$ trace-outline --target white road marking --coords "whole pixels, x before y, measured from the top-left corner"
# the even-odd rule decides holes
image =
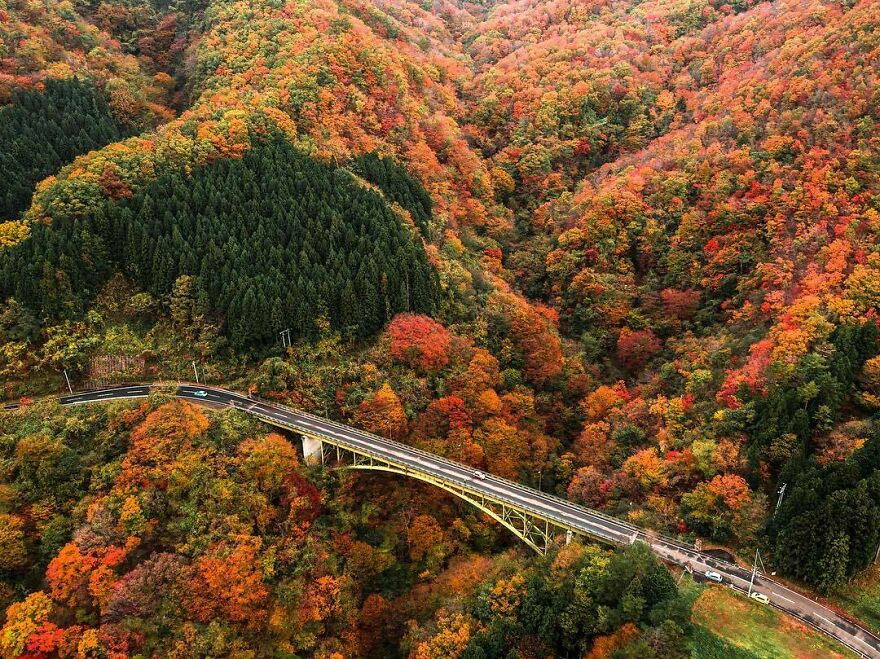
[[[499,486],[488,479],[479,484],[483,490],[493,491],[513,500],[520,505],[524,502],[540,508],[546,513],[557,518],[569,518],[560,520],[569,523],[573,520],[582,530],[588,533],[597,533],[597,528],[616,538],[628,537],[628,533],[623,535],[617,528],[608,526],[592,519],[585,519],[583,515],[576,515],[558,507],[553,507],[532,497],[521,495],[509,486]],[[351,435],[341,433],[321,425],[300,419],[292,418],[293,422],[308,426],[324,433],[336,436],[352,444],[365,444],[370,449],[376,452],[376,448],[367,440],[362,440]],[[454,482],[469,482],[468,477],[461,470],[455,471],[444,466],[439,462],[429,466],[433,470],[451,476]],[[381,447],[381,451],[405,461],[412,461],[415,457],[388,447]]]
[[[451,481],[459,485],[477,485],[477,491],[498,492],[503,499],[515,504],[524,502],[555,520],[578,527],[584,532],[622,543],[629,539],[632,532],[637,538],[641,531],[623,522],[619,523],[565,501],[558,501],[553,498],[535,499],[533,495],[541,494],[523,486],[503,482],[492,478],[476,483],[468,476],[470,468],[455,464],[438,457],[433,462],[423,460],[420,452],[405,446],[400,451],[395,444],[370,437],[329,421],[317,424],[306,421],[299,413],[259,407],[257,403],[239,396],[234,397],[247,405],[248,410],[285,421],[292,426],[308,426],[323,434],[338,437],[354,449],[362,448],[386,459],[393,455],[407,470],[411,463],[422,465],[426,471],[445,475]],[[681,555],[704,558],[699,552],[667,539],[660,539],[661,544],[650,543],[655,552],[673,562],[682,563]],[[119,398],[133,398],[146,397],[150,391],[148,387],[134,389],[114,389],[90,393],[91,398],[84,400],[79,396],[62,401],[71,404],[93,402],[114,394]],[[782,586],[785,591],[798,597],[811,608],[810,613],[837,628],[840,624],[812,611],[813,607],[823,608],[811,600]],[[858,635],[863,634],[874,640],[874,635],[854,624],[856,633],[849,632],[849,636],[876,653],[876,648]],[[733,572],[736,566],[718,567],[732,581],[746,581]],[[217,399],[234,405],[233,399],[211,391]],[[772,590],[769,594],[795,604],[793,600]],[[180,389],[180,394],[191,394],[197,389]],[[792,609],[791,614],[800,615]],[[334,427],[346,432],[338,432]],[[719,561],[726,566],[726,561]]]

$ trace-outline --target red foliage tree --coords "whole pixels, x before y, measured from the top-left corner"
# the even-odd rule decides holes
[[[592,507],[602,507],[607,502],[609,494],[613,487],[613,482],[593,466],[588,466],[578,470],[568,487],[568,497],[574,501]]]
[[[650,329],[633,331],[626,327],[621,330],[617,343],[617,356],[620,362],[632,372],[636,372],[642,369],[652,357],[660,351],[662,346],[660,339]]]
[[[695,289],[680,290],[668,288],[662,291],[660,295],[666,311],[671,316],[680,320],[689,320],[699,308],[701,293]]]
[[[406,313],[397,315],[389,325],[387,331],[390,338],[390,354],[396,359],[424,371],[431,372],[441,369],[448,364],[451,337],[448,331],[441,325],[427,316]]]
[[[462,399],[453,395],[433,400],[428,407],[420,416],[417,424],[416,431],[421,437],[430,438],[445,438],[451,430],[471,427],[472,419]]]

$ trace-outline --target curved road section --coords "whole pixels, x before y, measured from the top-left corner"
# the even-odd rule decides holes
[[[232,407],[283,427],[320,437],[340,446],[402,465],[412,471],[425,473],[451,484],[522,508],[535,514],[558,521],[560,525],[616,545],[645,542],[661,560],[681,566],[699,576],[711,569],[721,575],[725,584],[741,592],[748,592],[751,572],[739,566],[698,551],[678,541],[646,532],[640,528],[568,501],[489,474],[483,479],[475,478],[473,468],[351,427],[284,406],[254,399],[216,387],[181,385],[175,391],[176,397],[221,408]],[[880,637],[853,623],[821,604],[759,573],[751,589],[767,596],[771,605],[837,640],[860,656],[880,659]],[[72,394],[60,398],[61,405],[67,405],[148,397],[152,385],[138,385]]]

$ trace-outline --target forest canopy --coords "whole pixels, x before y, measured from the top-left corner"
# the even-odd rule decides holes
[[[0,293],[35,311],[38,316],[57,321],[82,314],[115,270],[121,271],[158,299],[170,294],[181,276],[192,277],[191,293],[203,314],[218,319],[235,348],[263,347],[277,340],[278,332],[290,327],[296,337],[314,334],[316,318],[326,317],[334,329],[364,337],[380,329],[396,312],[431,312],[438,298],[437,278],[421,244],[380,195],[357,184],[349,172],[321,163],[298,151],[280,136],[257,142],[241,159],[225,159],[187,174],[170,171],[134,195],[109,172],[106,183],[117,196],[87,220],[57,222],[51,226],[34,225],[31,239],[0,254]]]
[[[423,234],[427,233],[433,205],[430,197],[420,183],[409,175],[406,170],[390,158],[385,158],[371,153],[355,158],[353,162],[353,170],[362,176],[368,181],[381,189],[388,199],[399,204],[411,214],[414,222]]]
[[[759,549],[768,570],[835,598],[868,584],[854,617],[880,631],[878,445],[880,414],[880,6],[876,0],[308,0],[90,0],[48,3],[0,0],[0,104],[22,88],[50,96],[54,78],[88,77],[117,119],[143,132],[61,162],[26,179],[16,212],[0,219],[0,384],[8,400],[57,393],[66,371],[75,387],[198,377],[329,417],[573,501],[681,541],[719,544],[746,561]],[[321,473],[325,518],[343,525],[325,547],[300,554],[321,569],[277,595],[303,612],[289,588],[315,592],[315,610],[339,595],[341,616],[325,627],[282,623],[281,635],[306,629],[290,646],[315,656],[481,657],[689,655],[676,628],[658,632],[675,597],[664,572],[636,555],[632,579],[605,555],[559,553],[564,563],[514,563],[496,553],[514,542],[501,527],[403,479],[328,485]],[[36,481],[59,499],[27,497],[1,513],[15,587],[0,593],[8,618],[28,625],[45,607],[36,594],[64,581],[41,576],[68,541],[93,563],[91,534],[76,531],[101,486],[114,480],[127,436],[115,418],[106,433],[109,450],[81,462],[100,476],[79,491],[49,467],[76,466],[54,440],[73,446],[86,434],[68,410],[44,429],[49,443],[25,428],[4,446],[21,471],[0,475],[0,503],[34,491]],[[244,585],[258,564],[271,591],[276,555],[266,531],[286,513],[260,508],[255,527],[265,544],[215,547],[198,570],[237,555]],[[109,653],[115,615],[102,612],[106,570],[100,570],[84,615],[61,588],[52,625],[99,616]],[[222,627],[222,605],[201,599],[200,639],[181,629],[181,646],[197,652],[221,638],[245,645],[254,637]],[[177,473],[201,463],[206,445],[245,436],[211,429]],[[223,518],[239,503],[219,473],[215,488]],[[183,522],[173,548],[212,534]],[[244,482],[277,480],[248,461]],[[121,484],[150,507],[143,478]],[[19,164],[52,156],[34,142]],[[66,534],[42,528],[49,514],[62,517]],[[277,332],[289,326],[294,340],[280,353]],[[199,511],[206,499],[200,492],[180,510]],[[249,620],[275,621],[274,604]],[[69,548],[56,565],[77,565]],[[145,523],[173,517],[149,510]],[[260,454],[285,451],[274,439]]]
[[[43,91],[27,89],[16,91],[9,106],[0,108],[0,171],[3,175],[0,190],[0,220],[17,219],[28,206],[37,183],[58,170],[77,156],[120,140],[125,136],[128,129],[115,118],[104,95],[89,83],[75,78],[67,80],[48,80]]]

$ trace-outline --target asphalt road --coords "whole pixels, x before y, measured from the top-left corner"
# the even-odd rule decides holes
[[[668,538],[647,533],[642,529],[565,500],[489,474],[483,479],[476,478],[474,468],[331,421],[276,404],[255,400],[220,388],[183,384],[176,391],[176,397],[221,408],[232,407],[295,430],[322,437],[336,444],[370,454],[455,485],[520,507],[596,538],[618,545],[645,542],[662,560],[687,568],[698,576],[710,569],[721,574],[726,585],[744,593],[749,587],[750,571],[728,562],[697,551],[692,547]],[[797,618],[837,640],[862,656],[880,659],[880,637],[851,623],[825,606],[759,573],[755,580],[753,590],[767,595],[772,606]],[[121,387],[62,396],[59,401],[64,405],[147,397],[151,387],[144,385]]]

